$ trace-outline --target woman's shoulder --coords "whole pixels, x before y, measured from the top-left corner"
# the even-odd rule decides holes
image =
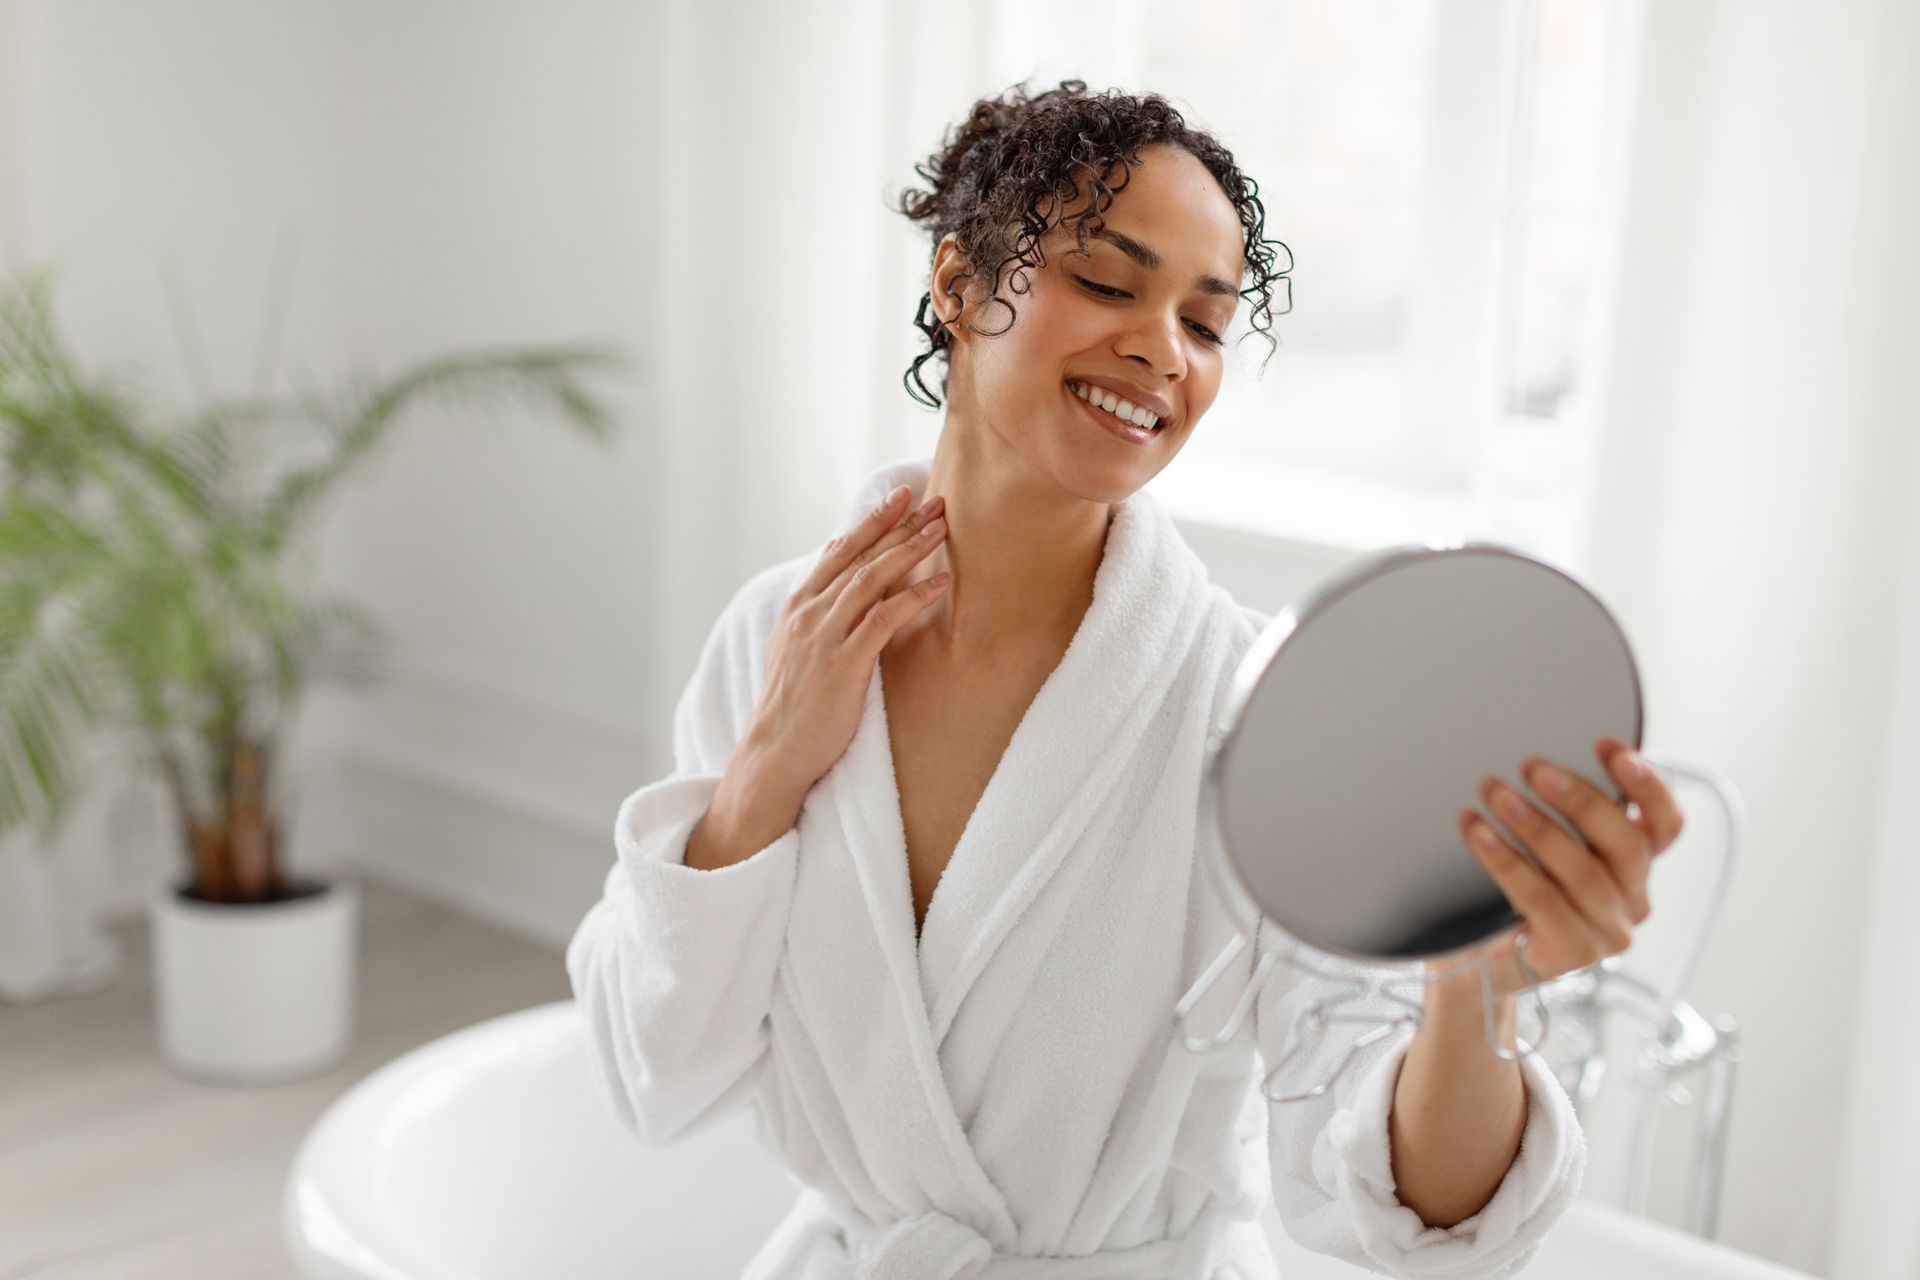
[[[1186,561],[1186,575],[1197,581],[1204,621],[1196,636],[1202,649],[1217,661],[1224,653],[1229,671],[1272,621],[1272,615],[1237,600],[1227,588],[1213,578],[1208,567],[1174,525],[1169,514],[1149,492],[1143,491],[1137,497],[1145,499],[1148,520],[1163,526],[1167,533],[1161,540],[1160,554]]]
[[[1223,586],[1210,582],[1205,589],[1214,641],[1201,647],[1212,656],[1210,676],[1213,711],[1216,718],[1223,714],[1243,662],[1272,620],[1272,615],[1236,600]]]
[[[675,714],[677,747],[687,759],[724,761],[730,754],[759,698],[765,649],[783,603],[804,578],[813,558],[801,555],[754,572],[734,590],[710,626],[690,678],[678,702]]]
[[[712,626],[708,647],[719,647],[753,659],[744,668],[750,672],[758,670],[758,659],[787,599],[797,590],[818,558],[818,552],[814,551],[783,560],[756,571],[739,584],[721,609]]]
[[[738,611],[742,622],[757,629],[762,636],[769,631],[783,604],[797,590],[819,558],[819,550],[814,550],[769,565],[748,577],[736,591],[735,598],[730,607]]]
[[[1206,587],[1206,597],[1213,623],[1224,632],[1231,666],[1238,661],[1272,622],[1272,615],[1237,600],[1226,588],[1210,580]]]

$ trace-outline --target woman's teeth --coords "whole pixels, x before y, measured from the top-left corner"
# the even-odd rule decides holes
[[[1069,381],[1068,386],[1072,392],[1088,402],[1113,414],[1129,424],[1150,429],[1158,429],[1158,419],[1151,411],[1133,405],[1110,392]]]

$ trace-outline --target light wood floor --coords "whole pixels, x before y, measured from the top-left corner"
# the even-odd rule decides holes
[[[562,953],[427,901],[358,872],[363,891],[357,1041],[351,1057],[324,1077],[271,1087],[213,1087],[177,1077],[159,1059],[146,925],[143,920],[116,928],[125,953],[123,976],[106,990],[32,1005],[0,1005],[0,1280],[186,1280],[283,1280],[296,1274],[280,1239],[278,1211],[285,1175],[301,1138],[329,1103],[369,1072],[412,1047],[490,1016],[571,996]]]

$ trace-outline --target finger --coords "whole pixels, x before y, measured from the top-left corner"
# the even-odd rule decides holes
[[[1581,774],[1538,757],[1530,757],[1521,764],[1520,775],[1551,807],[1570,819],[1603,860],[1629,905],[1631,923],[1638,925],[1651,913],[1646,889],[1652,856],[1650,841],[1645,831],[1628,817],[1621,802],[1603,792]]]
[[[875,658],[898,629],[914,615],[941,596],[952,580],[951,572],[941,572],[894,593],[869,609],[853,631],[849,643],[858,647],[862,653]]]
[[[862,551],[884,532],[897,519],[896,514],[911,491],[905,484],[891,490],[882,501],[853,526],[828,541],[814,567],[795,593],[798,598],[805,599],[818,594]]]
[[[826,594],[835,601],[844,593],[855,572],[864,565],[876,560],[923,530],[928,523],[942,515],[944,508],[944,496],[937,496],[930,499],[888,530],[873,544],[855,555],[852,561],[827,585]]]
[[[1481,797],[1522,846],[1532,851],[1546,872],[1589,923],[1593,932],[1615,950],[1624,950],[1631,942],[1631,919],[1626,896],[1600,857],[1543,813],[1518,790],[1489,775],[1481,781]]]
[[[1641,755],[1619,739],[1603,736],[1596,741],[1595,752],[1601,763],[1640,811],[1640,825],[1650,839],[1652,855],[1656,856],[1671,847],[1684,827],[1684,815],[1671,791],[1659,774]],[[1632,768],[1636,762],[1640,768],[1637,775]]]
[[[936,516],[912,535],[880,555],[857,564],[849,573],[828,613],[828,625],[839,628],[838,634],[849,635],[865,622],[866,615],[916,562],[938,545],[946,530],[944,517]]]
[[[1536,942],[1543,936],[1587,939],[1596,958],[1604,953],[1604,940],[1554,881],[1511,846],[1490,823],[1472,809],[1463,809],[1455,818],[1467,847],[1532,931]]]
[[[792,594],[794,600],[809,600],[826,590],[864,553],[878,540],[903,523],[899,512],[912,490],[903,484],[893,491],[851,528],[829,540],[809,574]],[[906,519],[924,519],[929,510],[938,511],[943,504],[943,497],[935,496]]]

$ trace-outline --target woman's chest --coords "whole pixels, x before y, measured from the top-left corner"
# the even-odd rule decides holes
[[[1057,653],[997,663],[991,671],[962,672],[884,653],[882,657],[886,715],[918,933],[937,886],[1027,710],[1060,657]]]

